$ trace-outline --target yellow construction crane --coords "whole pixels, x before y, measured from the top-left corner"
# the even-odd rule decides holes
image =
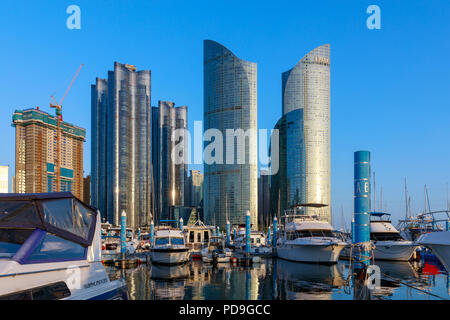
[[[61,132],[62,110],[62,104],[69,91],[82,68],[84,64],[81,64],[72,80],[63,97],[59,103],[57,103],[53,95],[51,96],[52,102],[50,103],[50,107],[55,109],[57,121],[57,142],[55,167],[56,185],[56,192],[61,192],[61,180],[60,176],[61,166]]]

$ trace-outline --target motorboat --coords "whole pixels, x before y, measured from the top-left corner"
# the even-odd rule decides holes
[[[123,279],[111,280],[108,275],[102,263],[101,246],[101,226],[100,213],[94,208],[80,201],[69,192],[62,193],[14,194],[6,194],[0,195],[0,299],[7,300],[64,300],[69,299],[76,300],[99,299],[103,300],[128,298],[126,283]]]
[[[272,254],[272,249],[266,242],[266,237],[264,232],[256,230],[250,230],[250,254],[254,256],[257,255],[263,256]],[[244,251],[246,246],[246,234],[245,225],[239,225],[237,231],[237,235],[235,240],[234,238],[234,248],[240,251]]]
[[[108,225],[108,229],[103,229],[102,236],[102,258],[104,263],[112,263],[120,258],[121,250],[121,237],[120,235],[121,231],[121,227],[109,227]],[[135,253],[137,248],[139,244],[138,240],[134,237],[134,233],[132,228],[126,228],[126,255],[131,255]],[[106,226],[103,223],[102,226]]]
[[[328,222],[319,219],[320,215],[314,214],[314,210],[307,210],[311,213],[306,214],[305,207],[320,209],[326,206],[322,204],[304,204],[291,207],[285,211],[285,215],[282,218],[282,224],[276,250],[278,257],[287,260],[299,262],[306,262],[330,264],[336,263],[342,250],[347,244],[334,234],[332,226]]]
[[[189,248],[186,246],[183,232],[179,229],[175,229],[171,227],[162,226],[158,228],[155,232],[154,239],[154,245],[150,250],[151,262],[154,264],[165,264],[170,265],[181,264],[185,263],[190,260],[190,255]]]
[[[433,232],[424,234],[419,238],[417,242],[422,245],[430,249],[439,259],[444,266],[447,271],[450,272],[450,231],[444,231],[440,232]]]
[[[392,224],[389,218],[390,214],[381,212],[370,212],[370,238],[375,247],[373,251],[374,259],[379,260],[408,261],[418,246],[414,242],[406,240],[401,236],[399,232]]]
[[[209,242],[208,246],[201,251],[202,261],[206,263],[226,263],[230,262],[232,252],[226,247],[224,238],[219,236],[212,236]]]
[[[186,244],[190,251],[192,259],[202,259],[202,249],[207,248],[214,230],[214,226],[208,226],[204,224],[201,220],[197,220],[194,225],[188,225],[183,227],[183,231],[184,231],[186,239]]]

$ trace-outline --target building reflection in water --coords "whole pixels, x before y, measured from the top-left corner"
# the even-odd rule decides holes
[[[448,275],[443,273],[438,269],[419,263],[375,261],[382,273],[380,287],[369,292],[362,286],[357,286],[357,282],[353,281],[347,283],[349,262],[340,262],[335,265],[306,264],[278,259],[263,259],[261,263],[250,267],[234,266],[227,264],[219,264],[214,266],[197,261],[192,261],[184,265],[178,266],[142,265],[134,269],[128,269],[124,271],[126,278],[130,299],[143,300],[181,299],[190,300],[267,300],[276,299],[289,300],[370,299],[428,299],[428,295],[412,288],[413,287],[429,292],[434,292],[441,296],[449,297],[449,284]],[[107,269],[111,278],[117,278],[122,275],[122,271],[113,267]]]

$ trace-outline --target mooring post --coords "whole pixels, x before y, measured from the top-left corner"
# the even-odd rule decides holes
[[[269,225],[268,230],[268,234],[267,245],[271,245],[271,228]]]
[[[273,247],[276,248],[277,242],[277,217],[274,217],[273,224]]]
[[[183,218],[180,218],[179,221],[179,226],[180,230],[183,230],[183,227],[184,223]]]
[[[226,229],[226,245],[229,246],[230,244],[230,222],[231,221],[227,220]]]
[[[361,269],[365,269],[370,263],[370,254],[369,250],[370,240],[370,212],[369,214],[370,206],[370,151],[358,151],[354,153],[354,227],[355,231],[354,244],[359,244],[359,250],[357,250],[357,257],[355,267]]]
[[[122,211],[121,218],[121,251],[122,261],[125,261],[126,253],[126,215],[125,211]]]
[[[141,241],[141,230],[142,229],[138,228],[138,241]]]
[[[245,253],[248,255],[250,253],[251,239],[250,222],[250,211],[247,211],[246,216],[246,242]]]
[[[150,226],[150,247],[153,247],[154,235],[154,223],[152,219]]]

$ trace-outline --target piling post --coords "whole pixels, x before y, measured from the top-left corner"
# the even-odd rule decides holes
[[[179,221],[179,227],[182,231],[183,229],[183,225],[184,223],[183,218],[180,218]]]
[[[230,244],[230,222],[231,221],[227,220],[226,227],[226,245],[229,246]]]
[[[273,224],[273,247],[276,248],[277,242],[277,217],[274,217]]]
[[[354,153],[354,227],[355,231],[354,244],[358,244],[357,257],[355,262],[355,268],[360,269],[364,269],[370,264],[370,253],[369,249],[370,241],[370,172],[370,151],[358,151]]]
[[[150,247],[153,247],[154,235],[154,223],[152,219],[150,226]]]
[[[141,230],[142,229],[138,228],[138,241],[141,241]]]
[[[355,243],[355,223],[354,218],[352,218],[351,225],[351,229],[352,231],[351,230],[352,243]]]
[[[449,231],[450,229],[450,222],[448,219],[446,222],[446,231]]]
[[[126,251],[126,215],[125,211],[122,211],[121,218],[121,251],[122,261],[125,261]]]
[[[246,242],[245,251],[246,255],[249,255],[250,251],[251,241],[250,221],[250,211],[247,211],[246,216]]]
[[[267,244],[270,245],[271,245],[271,228],[269,225],[268,230],[268,235]]]

